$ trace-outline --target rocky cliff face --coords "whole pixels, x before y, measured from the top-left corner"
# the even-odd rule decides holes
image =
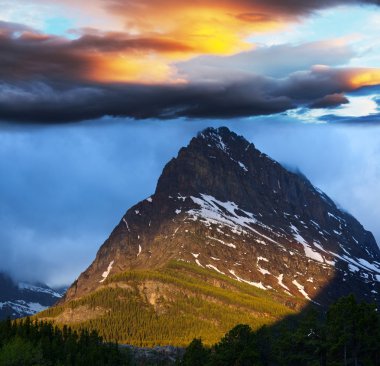
[[[354,217],[338,208],[330,198],[311,184],[304,176],[289,171],[259,151],[248,141],[225,128],[209,128],[200,133],[165,166],[153,195],[129,209],[98,252],[95,260],[70,288],[62,302],[82,297],[102,286],[108,276],[134,269],[152,269],[162,267],[172,259],[194,263],[234,279],[262,289],[285,293],[292,297],[300,297],[325,305],[343,294],[354,293],[361,298],[379,301],[380,281],[380,252],[373,236]]]

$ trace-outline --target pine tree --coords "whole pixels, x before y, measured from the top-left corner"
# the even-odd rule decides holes
[[[260,357],[255,336],[251,328],[247,325],[240,324],[236,326],[227,333],[215,347],[211,361],[211,365],[216,366],[228,366],[232,365],[237,366],[243,366],[260,365]]]
[[[195,338],[188,346],[184,355],[183,358],[181,365],[186,366],[192,366],[196,365],[201,366],[205,366],[209,362],[210,356],[210,351],[204,347],[204,346],[201,339]]]

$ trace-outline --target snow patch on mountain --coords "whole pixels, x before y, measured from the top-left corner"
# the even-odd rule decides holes
[[[232,248],[236,249],[236,245],[235,245],[231,243],[227,243],[224,241],[220,239],[214,238],[216,237],[206,236],[209,239],[214,240],[222,244]]]
[[[0,302],[0,309],[3,309],[7,307],[11,309],[12,315],[14,317],[28,316],[33,315],[44,310],[48,308],[48,306],[44,306],[38,303],[34,302],[29,302],[22,300],[14,300],[12,301]]]
[[[271,272],[266,269],[262,268],[259,264],[260,260],[265,262],[269,262],[268,259],[267,259],[263,257],[259,256],[257,259],[256,266],[257,264],[258,271],[264,275],[269,274],[270,276]]]
[[[311,299],[305,290],[304,286],[300,284],[297,280],[293,280],[292,283],[297,287],[299,291],[306,299],[311,301]]]
[[[44,287],[39,286],[30,284],[24,282],[20,282],[19,284],[18,282],[18,288],[21,290],[26,290],[37,293],[45,293],[57,298],[57,299],[62,297],[63,296],[59,293],[50,288]]]
[[[98,282],[100,282],[100,283],[104,282],[107,278],[111,270],[114,263],[114,260],[112,260],[109,264],[107,270],[103,272],[102,277],[104,278]]]
[[[238,161],[238,165],[245,171],[248,172],[248,168],[240,161]]]
[[[236,275],[235,271],[233,270],[229,270],[229,271],[239,282],[243,282],[248,284],[259,288],[264,290],[268,290],[267,289],[262,283],[263,282],[256,282],[250,281],[243,279]]]
[[[301,244],[305,245],[303,246],[308,246],[308,244],[304,238],[303,238],[299,232],[298,228],[291,224],[290,227],[292,231],[294,234],[293,236],[295,240]]]
[[[267,240],[277,245],[281,246],[280,244],[268,236],[253,228],[251,225],[257,225],[269,230],[271,229],[257,220],[254,214],[241,209],[236,203],[230,201],[224,202],[221,201],[212,196],[205,194],[200,194],[200,198],[192,196],[190,197],[192,201],[200,207],[199,209],[193,209],[188,211],[189,219],[195,220],[199,220],[207,226],[213,225],[223,225],[229,228],[234,233],[239,235],[244,234],[249,235],[253,233],[258,235]]]
[[[225,275],[225,273],[219,270],[216,266],[209,264],[207,264],[206,267],[214,270],[219,273],[223,275]]]
[[[127,220],[124,218],[123,217],[123,221],[125,225],[126,226],[128,231],[130,231],[130,230]]]
[[[290,291],[290,290],[283,282],[284,274],[280,274],[280,275],[276,277],[278,281],[278,284],[282,287],[288,291]]]

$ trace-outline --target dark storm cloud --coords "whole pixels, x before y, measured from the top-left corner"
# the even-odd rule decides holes
[[[1,23],[0,40],[0,119],[25,123],[59,123],[92,119],[108,116],[119,116],[139,119],[154,118],[165,119],[182,117],[195,118],[231,118],[280,113],[294,108],[344,102],[344,93],[357,89],[362,85],[354,86],[350,79],[367,70],[312,66],[318,58],[333,65],[341,64],[353,57],[355,53],[348,47],[333,41],[316,42],[298,46],[286,45],[256,50],[225,58],[200,58],[178,65],[178,72],[186,75],[189,81],[185,83],[145,84],[99,82],[94,79],[99,54],[112,54],[118,50],[129,52],[153,48],[162,52],[186,49],[181,43],[147,38],[131,39],[120,33],[84,32],[78,39],[72,40],[41,34],[17,24]],[[275,65],[269,61],[277,58],[283,55],[283,66],[274,71]],[[254,60],[252,69],[244,69],[250,59]],[[237,69],[230,69],[229,65],[237,63]],[[194,76],[189,70],[195,69]],[[340,99],[333,95],[342,95]],[[294,59],[298,60],[292,65]]]
[[[26,84],[10,85],[3,84],[0,94],[0,119],[22,122],[30,122],[53,123],[75,121],[101,117],[106,115],[131,117],[137,119],[156,118],[167,119],[179,117],[233,117],[238,116],[277,113],[292,108],[292,101],[282,96],[266,96],[251,83],[222,85],[175,85],[170,86],[144,85],[97,85],[91,84],[74,86],[50,85],[39,82]],[[255,79],[256,85],[262,84],[263,80]]]
[[[253,75],[242,80],[217,83],[201,83],[169,85],[110,84],[90,83],[85,84],[36,82],[7,84],[3,83],[0,93],[0,118],[4,120],[23,122],[56,123],[91,119],[107,116],[122,116],[138,119],[155,118],[166,119],[182,117],[211,118],[228,118],[279,113],[287,110],[316,102],[328,95],[345,92],[353,89],[350,83],[351,74],[356,71],[349,69],[316,68],[309,71],[293,73],[289,77],[278,79]]]

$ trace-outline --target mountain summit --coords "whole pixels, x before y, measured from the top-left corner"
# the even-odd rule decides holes
[[[237,291],[242,301],[235,307],[241,311],[246,306],[244,296],[253,296],[251,300],[253,305],[258,297],[267,298],[290,309],[297,309],[310,302],[326,305],[340,296],[353,293],[362,299],[379,301],[380,279],[380,251],[373,236],[354,217],[338,208],[328,196],[313,186],[304,176],[289,171],[256,149],[254,145],[223,126],[217,129],[208,128],[201,132],[166,165],[153,195],[129,209],[98,252],[94,261],[69,289],[61,303],[60,313],[65,313],[64,321],[77,318],[65,310],[66,303],[84,304],[94,294],[117,288],[130,291],[156,314],[169,314],[178,294],[187,299],[198,298],[215,304],[220,302],[220,291],[225,291],[224,299]],[[99,316],[106,317],[112,304],[108,302],[108,310],[104,309]],[[203,293],[206,284],[214,287]],[[256,318],[263,315],[256,310]],[[171,288],[165,287],[169,280]],[[212,321],[219,322],[215,316]]]
[[[326,302],[344,293],[359,292],[360,296],[374,296],[380,276],[380,252],[372,234],[364,229],[356,219],[339,209],[330,198],[316,188],[303,176],[290,172],[258,150],[244,138],[223,127],[217,129],[209,128],[200,133],[166,165],[160,178],[154,195],[136,205],[128,211],[99,251],[95,261],[69,290],[65,299],[71,299],[85,294],[101,285],[109,275],[136,268],[154,268],[163,265],[172,259],[193,262],[200,266],[212,269],[228,276],[264,289],[274,289],[311,299],[317,296],[332,279],[339,285],[332,293],[321,294]]]

